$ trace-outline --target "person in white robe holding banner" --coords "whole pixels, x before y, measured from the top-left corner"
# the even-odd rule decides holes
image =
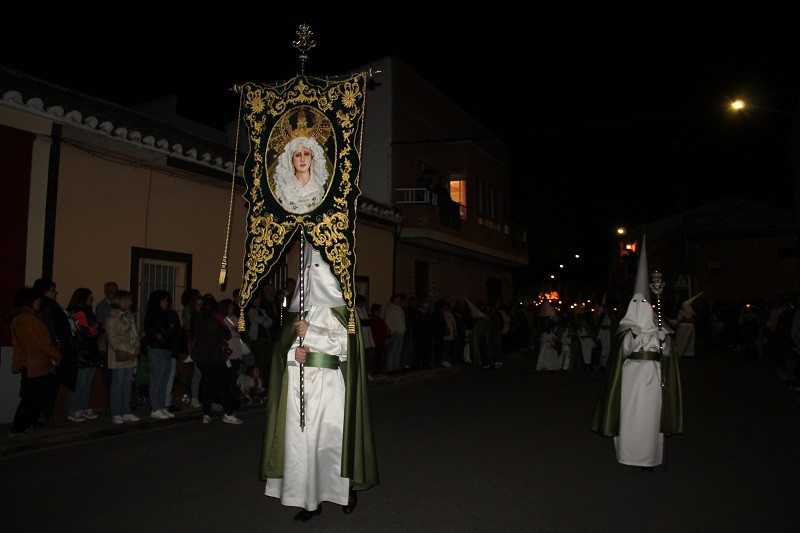
[[[264,464],[276,464],[283,477],[267,477],[265,495],[280,499],[283,505],[301,508],[294,519],[305,522],[321,513],[321,502],[326,501],[341,505],[345,513],[351,513],[357,504],[357,486],[342,475],[343,467],[346,402],[349,385],[352,395],[366,393],[366,365],[360,333],[348,336],[342,295],[339,283],[318,251],[304,241],[304,265],[301,286],[295,292],[283,332],[275,345],[272,372],[284,379],[271,381]],[[366,469],[374,468],[374,451],[370,449]],[[378,482],[376,469],[372,479],[363,484],[365,488]],[[371,442],[371,427],[360,428]],[[304,318],[300,318],[302,294]],[[356,468],[363,467],[356,458]],[[301,395],[305,401],[301,411]],[[370,423],[365,417],[360,423]],[[301,378],[304,386],[300,391]]]

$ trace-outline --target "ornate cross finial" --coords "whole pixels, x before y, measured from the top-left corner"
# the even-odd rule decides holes
[[[660,297],[665,287],[663,280],[662,273],[656,269],[652,274],[652,281],[649,286],[652,291],[657,295],[657,316],[658,322],[657,326],[659,330],[662,330],[662,323],[661,302]],[[663,344],[663,339],[659,343]]]
[[[658,296],[663,292],[665,286],[663,280],[662,275],[660,271],[657,270],[652,273],[652,281],[650,285],[651,290]]]
[[[297,41],[293,41],[293,46],[301,52],[299,58],[301,62],[301,74],[304,75],[305,67],[305,63],[309,58],[307,51],[316,46],[316,42],[312,39],[313,35],[309,25],[302,23],[296,33],[299,37]]]

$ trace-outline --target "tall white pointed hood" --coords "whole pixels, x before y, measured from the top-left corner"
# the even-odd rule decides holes
[[[288,310],[292,312],[298,312],[300,308],[300,296],[302,291],[304,298],[304,311],[309,310],[311,306],[324,307],[336,307],[345,305],[338,279],[332,274],[329,266],[323,259],[320,253],[303,239],[302,241],[304,262],[302,280],[302,288],[299,281]]]
[[[643,234],[641,248],[638,262],[636,279],[632,298],[628,306],[626,314],[620,321],[618,331],[629,329],[636,335],[657,333],[658,329],[654,311],[649,297],[650,291],[645,239]]]
[[[688,299],[683,303],[679,312],[678,320],[695,318],[696,314],[692,306],[693,302],[702,295],[704,291],[702,291],[695,296]]]
[[[480,318],[486,318],[486,315],[475,306],[465,295],[464,298],[465,302],[467,305],[470,312],[475,319]]]
[[[549,318],[552,319],[557,319],[558,315],[552,305],[549,301],[545,300],[541,307],[539,311],[539,317]]]

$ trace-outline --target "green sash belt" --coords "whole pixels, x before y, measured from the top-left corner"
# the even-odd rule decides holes
[[[338,357],[320,352],[308,352],[306,359],[305,366],[309,367],[326,368],[335,370],[339,368],[340,361]]]
[[[660,361],[662,357],[660,352],[644,351],[646,352],[634,352],[627,356],[628,359],[636,360],[655,361]]]

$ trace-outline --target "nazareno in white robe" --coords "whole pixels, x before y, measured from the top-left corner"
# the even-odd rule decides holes
[[[561,369],[561,360],[558,352],[554,347],[557,337],[555,333],[551,332],[545,332],[541,338],[539,355],[536,370],[538,371],[542,370],[549,371],[557,370]]]
[[[345,392],[345,383],[340,370],[305,366],[305,430],[300,430],[300,408],[299,365],[295,360],[295,349],[300,345],[297,338],[287,354],[288,391],[283,478],[269,478],[266,484],[265,495],[280,498],[282,505],[301,507],[313,512],[323,500],[346,506],[348,502],[349,479],[341,477],[341,463]],[[348,338],[346,328],[331,314],[330,308],[311,306],[306,319],[310,324],[303,344],[313,351],[338,356],[341,362],[346,360]]]
[[[650,467],[662,464],[664,436],[660,430],[662,398],[661,377],[661,364],[657,361],[638,360],[627,358],[631,353],[639,351],[660,352],[658,335],[640,335],[635,337],[630,332],[624,336],[622,348],[625,359],[622,368],[621,382],[619,436],[613,438],[618,462],[631,466]],[[670,340],[668,335],[664,341],[664,352],[669,354]]]
[[[597,335],[597,340],[601,347],[600,352],[600,366],[606,366],[611,349],[611,329],[610,331],[611,321],[610,317],[606,315],[603,318],[600,324],[600,328]]]
[[[580,326],[578,330],[578,334],[580,341],[583,360],[585,365],[592,365],[592,353],[595,346],[595,342],[590,336],[585,326]]]

